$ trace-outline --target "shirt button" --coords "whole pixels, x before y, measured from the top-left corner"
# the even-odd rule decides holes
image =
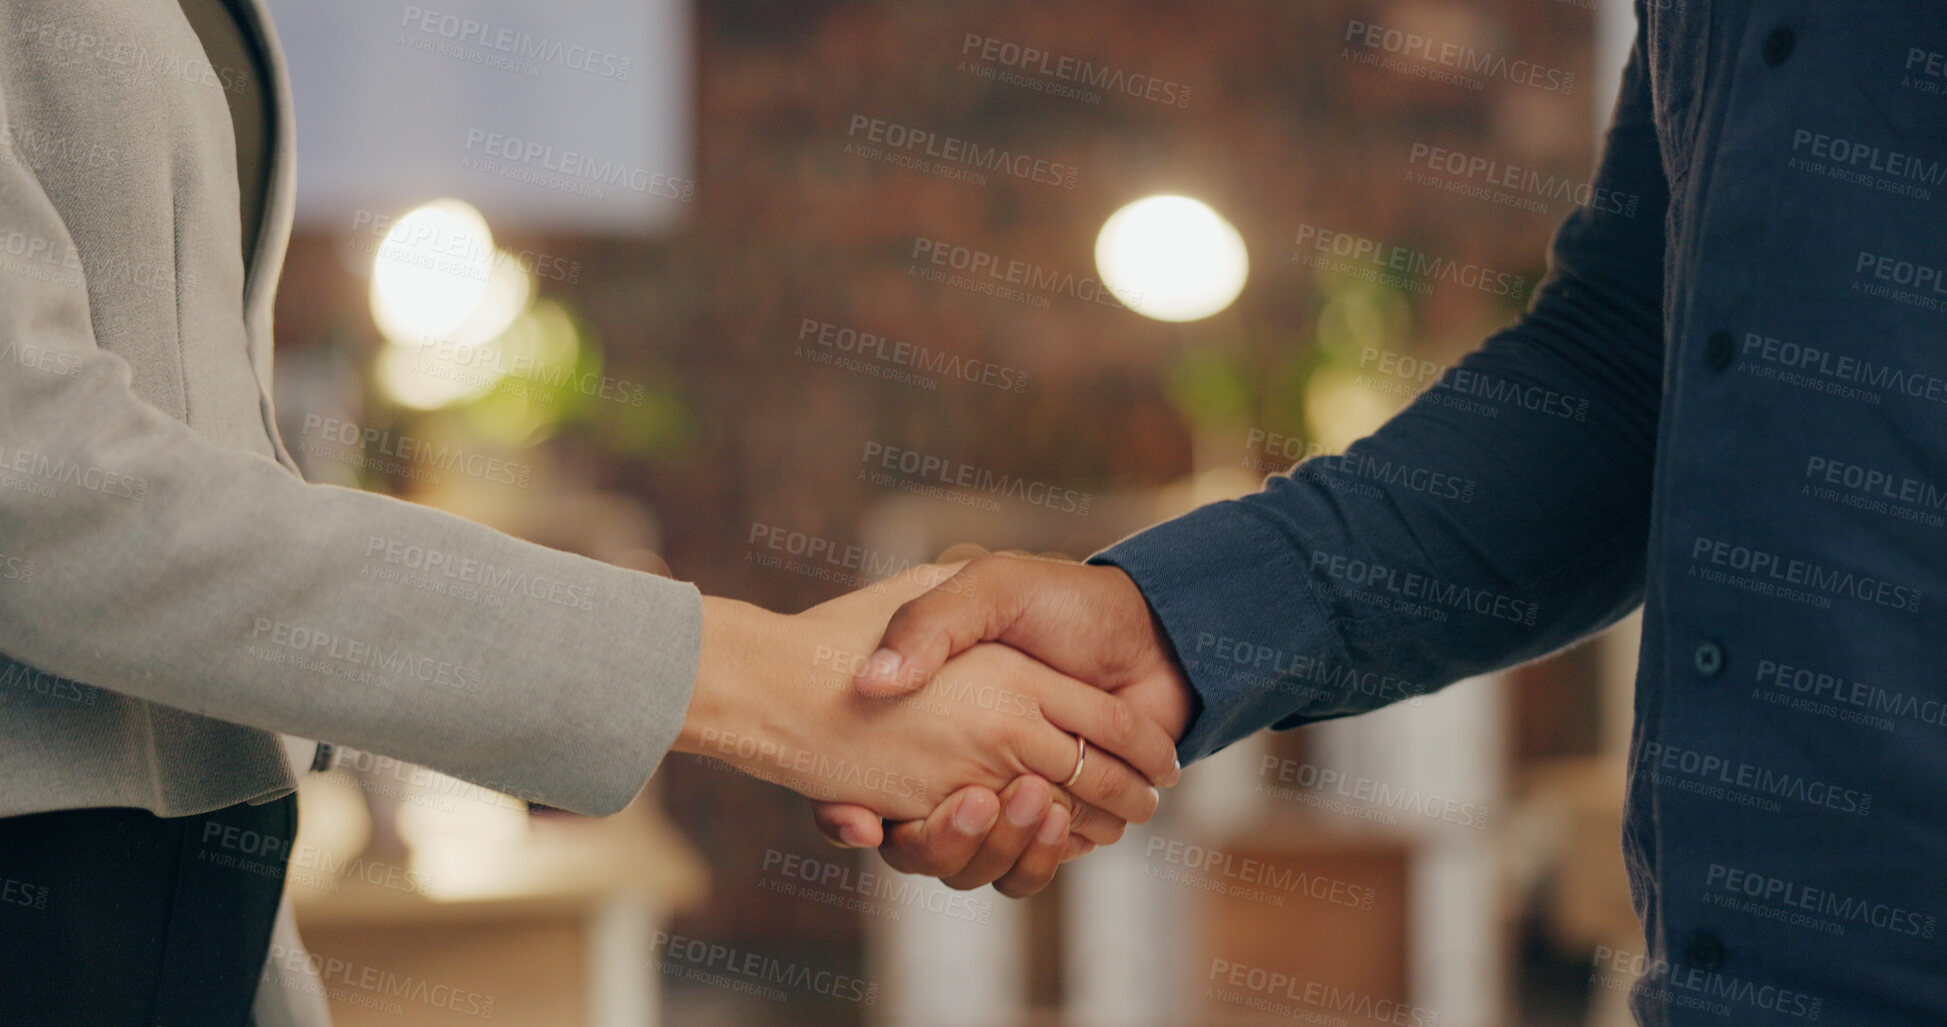
[[[1722,671],[1724,663],[1724,655],[1719,645],[1712,641],[1706,640],[1698,643],[1693,652],[1693,665],[1698,674],[1706,678],[1714,678]]]
[[[1724,963],[1727,953],[1722,941],[1712,932],[1700,930],[1692,933],[1685,946],[1683,957],[1685,964],[1691,967],[1708,972],[1718,970]]]
[[[1729,332],[1720,330],[1712,333],[1706,341],[1705,358],[1707,366],[1713,370],[1721,370],[1728,366],[1733,356],[1734,340]]]
[[[1768,66],[1777,67],[1786,61],[1792,54],[1795,48],[1795,34],[1788,26],[1778,26],[1768,34],[1763,44],[1762,57]]]

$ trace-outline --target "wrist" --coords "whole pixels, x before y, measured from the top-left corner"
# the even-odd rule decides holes
[[[751,604],[706,595],[703,599],[701,643],[691,701],[672,749],[678,752],[715,757],[742,769],[744,762],[737,755],[738,741],[756,739],[763,733],[757,713],[765,707],[765,676],[757,665],[769,633],[771,646],[777,644],[776,628],[766,622],[779,617]]]

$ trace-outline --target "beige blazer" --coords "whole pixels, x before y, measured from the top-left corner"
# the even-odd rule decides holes
[[[302,482],[277,435],[270,402],[272,300],[291,226],[294,193],[292,109],[280,51],[260,7],[252,25],[271,61],[277,130],[271,190],[256,254],[242,254],[234,133],[222,90],[238,69],[213,69],[175,0],[0,0],[0,814],[121,805],[176,816],[290,793],[295,777],[278,735],[332,741],[414,762],[517,796],[597,816],[618,810],[639,791],[674,738],[687,708],[699,641],[700,601],[693,587],[532,545],[434,510],[369,493]],[[391,558],[406,546],[489,570],[504,603],[489,606],[424,589]],[[302,987],[264,988],[262,1023],[320,1023],[321,1009]]]

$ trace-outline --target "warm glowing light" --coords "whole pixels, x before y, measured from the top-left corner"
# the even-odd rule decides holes
[[[394,224],[375,259],[371,287],[371,304],[375,321],[389,342],[412,347],[430,338],[468,343],[453,337],[473,317],[487,295],[496,263],[491,232],[482,214],[462,200],[439,199],[411,211]]]
[[[394,401],[413,409],[430,410],[477,398],[490,392],[508,371],[497,342],[530,306],[534,284],[513,254],[495,249],[485,217],[464,201],[442,198],[415,209],[395,223],[374,262],[371,297],[374,320],[389,344],[381,348],[373,370],[378,387]]]
[[[495,340],[462,350],[446,345],[428,345],[420,349],[391,344],[381,347],[373,367],[374,381],[380,391],[394,402],[416,410],[433,410],[482,396],[491,391],[505,374],[505,366]]]
[[[1208,317],[1228,307],[1240,293],[1248,275],[1248,256],[1242,237],[1230,223],[1204,203],[1185,196],[1159,195],[1135,201],[1115,212],[1104,225],[1096,242],[1096,263],[1104,284],[1124,305],[1150,318],[1183,323]]]

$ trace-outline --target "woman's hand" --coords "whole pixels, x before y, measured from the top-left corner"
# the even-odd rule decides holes
[[[726,600],[705,599],[702,654],[691,708],[676,749],[719,759],[737,769],[824,801],[856,803],[892,819],[922,819],[958,788],[974,784],[998,792],[1024,774],[1065,782],[1076,768],[1078,735],[1090,741],[1082,775],[1069,789],[1082,803],[1072,829],[1101,843],[1119,838],[1124,821],[1146,822],[1158,804],[1152,783],[1172,782],[1176,774],[1172,739],[1125,702],[1003,646],[976,646],[947,663],[927,688],[884,700],[860,696],[851,685],[897,606],[951,575],[957,567],[923,567],[791,617]]]

